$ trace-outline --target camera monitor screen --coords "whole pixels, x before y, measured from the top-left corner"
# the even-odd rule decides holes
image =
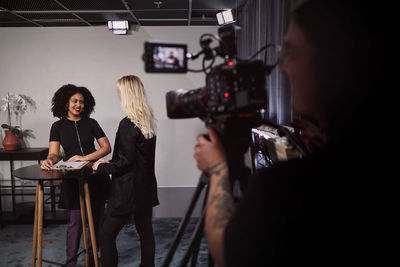
[[[185,73],[187,70],[187,60],[186,58],[187,46],[183,44],[152,43],[146,41],[145,46],[145,68],[146,72],[158,72],[162,73],[166,72],[173,73]]]

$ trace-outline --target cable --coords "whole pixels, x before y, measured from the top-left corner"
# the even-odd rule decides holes
[[[200,69],[196,70],[191,69],[187,69],[188,73],[189,72],[197,73],[204,72],[204,69]],[[211,68],[213,66],[207,66],[209,67],[205,68],[205,70],[207,70]]]
[[[224,42],[220,37],[213,34],[208,33],[202,34],[200,37],[200,43],[204,37],[208,37],[207,36],[212,38],[219,42],[223,43],[226,47],[226,43],[225,45]]]
[[[206,60],[203,59],[202,68],[202,69],[195,70],[193,69],[187,69],[188,72],[198,73],[203,72],[207,74],[206,70],[207,71],[209,69],[211,69],[215,60],[215,57],[213,57],[213,61],[211,62],[209,66],[205,67],[204,64]]]
[[[200,42],[201,42],[203,38],[207,36],[212,38],[221,43],[225,48],[226,49],[231,53],[229,46],[227,45],[225,41],[220,38],[219,36],[208,33],[206,33],[200,36]]]
[[[273,45],[275,46],[276,60],[276,62],[271,66],[275,67],[279,64],[281,60],[282,48],[280,45]],[[264,56],[264,62],[266,65],[267,57],[267,53],[265,53]]]
[[[187,69],[188,72],[199,73],[199,72],[203,72],[204,70],[203,69],[195,70],[191,69]]]
[[[213,57],[211,62],[206,68],[205,65],[206,60],[204,57],[202,63],[202,67],[203,71],[206,75],[210,73],[212,71],[208,72],[206,71],[209,69],[211,69],[215,61],[215,56],[213,52]]]
[[[259,50],[249,58],[248,59],[249,61],[256,57],[257,55],[266,49],[273,46],[273,47],[277,47],[276,46],[275,44],[268,44],[266,45]]]

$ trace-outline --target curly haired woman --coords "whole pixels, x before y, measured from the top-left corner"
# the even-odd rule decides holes
[[[82,161],[94,161],[110,153],[111,149],[108,139],[96,120],[89,117],[93,110],[96,102],[88,89],[84,87],[78,87],[74,85],[68,84],[61,87],[54,95],[52,101],[52,111],[54,116],[61,119],[53,123],[50,133],[49,152],[46,160],[43,161],[41,168],[48,170],[59,160],[60,145],[64,150],[67,158],[69,162]],[[61,184],[60,203],[60,208],[69,209],[69,220],[67,232],[67,266],[75,266],[77,261],[76,255],[78,251],[82,232],[82,226],[78,193],[78,184],[76,180],[66,180]],[[89,185],[92,204],[93,216],[95,227],[96,237],[98,240],[99,225],[104,213],[104,206],[108,191],[107,187],[109,179],[108,175],[102,175],[89,180]],[[96,150],[94,140],[98,142],[99,148]]]

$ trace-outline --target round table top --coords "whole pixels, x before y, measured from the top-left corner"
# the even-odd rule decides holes
[[[82,177],[86,177],[91,176],[96,174],[91,167],[87,165],[78,170],[51,170],[49,171],[40,169],[40,164],[35,164],[37,165],[33,165],[17,169],[12,172],[12,175],[18,178],[26,180],[59,180],[76,179]]]

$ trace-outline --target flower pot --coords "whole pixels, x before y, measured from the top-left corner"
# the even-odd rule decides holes
[[[18,149],[19,145],[19,142],[17,138],[12,131],[5,131],[6,136],[5,137],[3,140],[2,144],[3,144],[5,150],[9,151],[13,151]]]

